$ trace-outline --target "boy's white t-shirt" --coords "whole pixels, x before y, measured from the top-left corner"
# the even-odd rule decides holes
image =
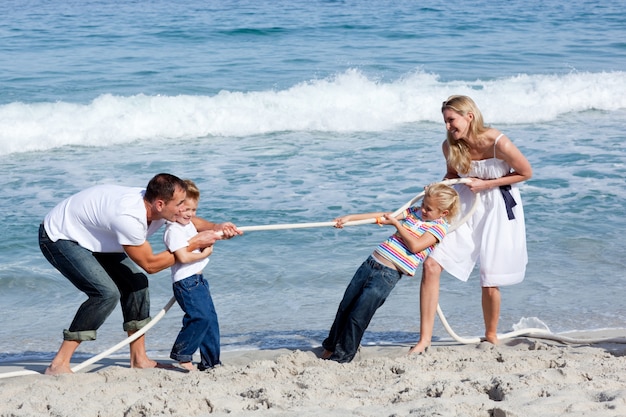
[[[148,226],[146,209],[143,198],[145,193],[145,189],[115,185],[98,185],[86,189],[62,201],[47,214],[44,220],[44,227],[49,237],[53,242],[61,239],[70,240],[78,243],[82,247],[94,252],[117,253],[123,252],[122,245],[139,246],[150,236],[164,224],[165,220],[155,220]]]
[[[193,223],[185,225],[175,222],[167,221],[163,239],[166,246],[172,253],[189,245],[188,241],[198,233]],[[171,268],[171,272],[172,282],[179,281],[193,275],[201,272],[209,262],[208,257],[198,261],[187,263],[182,263],[176,262]],[[199,248],[193,252],[200,253]]]

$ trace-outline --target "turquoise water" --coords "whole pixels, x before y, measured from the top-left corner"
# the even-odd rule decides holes
[[[35,0],[9,3],[0,19],[0,167],[2,175],[0,272],[0,359],[51,357],[83,296],[47,263],[37,248],[36,228],[47,211],[66,196],[98,182],[143,186],[153,174],[164,171],[195,180],[203,192],[199,214],[214,221],[232,221],[241,226],[328,221],[343,213],[396,209],[445,173],[439,144],[445,137],[438,106],[450,94],[469,94],[479,103],[487,121],[507,134],[530,159],[535,176],[522,187],[527,219],[529,263],[525,282],[504,290],[500,332],[508,331],[524,317],[537,317],[554,332],[623,327],[626,322],[625,270],[626,134],[626,18],[618,5],[593,2],[531,2],[503,6],[486,2],[428,3],[303,1],[251,2],[63,2]],[[342,293],[356,268],[390,231],[371,225],[337,230],[329,228],[255,232],[218,244],[207,271],[220,319],[224,349],[318,346],[330,325]],[[410,342],[417,339],[419,278],[403,279],[373,320],[364,343]],[[482,319],[477,275],[464,284],[447,275],[442,278],[441,305],[451,325],[460,335],[481,335]],[[181,313],[175,306],[148,335],[148,350],[166,356],[180,325]],[[122,339],[120,311],[116,310],[93,343],[81,345],[82,354],[98,353]],[[154,314],[171,298],[169,272],[150,276]],[[161,250],[160,236],[154,236],[153,247]],[[436,336],[449,337],[438,324]]]

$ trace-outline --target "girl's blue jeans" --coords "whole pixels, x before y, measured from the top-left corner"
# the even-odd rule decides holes
[[[170,353],[170,358],[180,362],[191,362],[193,354],[199,349],[201,358],[198,369],[205,370],[220,364],[220,334],[218,320],[213,301],[210,292],[208,282],[204,279],[202,274],[197,274],[173,283],[174,296],[184,313],[183,324]]]
[[[357,352],[364,333],[377,309],[383,305],[388,296],[402,276],[398,271],[376,262],[371,255],[360,267],[356,272],[345,292],[328,335],[322,344],[325,349],[333,353],[328,359],[343,363],[352,361]]]
[[[82,247],[76,242],[60,239],[55,242],[50,240],[42,223],[39,230],[39,243],[41,251],[47,260],[78,289],[86,294],[88,298],[79,308],[69,328],[64,330],[64,340],[83,341],[96,339],[96,332],[120,301],[124,320],[123,329],[127,331],[136,331],[150,322],[150,304],[147,278],[129,258],[125,253],[94,253]]]

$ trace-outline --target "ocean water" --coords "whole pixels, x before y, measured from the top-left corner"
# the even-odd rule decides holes
[[[102,1],[6,0],[0,20],[0,215],[0,361],[52,357],[84,296],[44,260],[37,245],[37,227],[48,210],[69,195],[94,184],[109,183],[142,186],[159,171],[194,179],[202,190],[200,215],[216,222],[233,221],[239,226],[328,221],[345,213],[396,209],[445,173],[440,147],[445,135],[439,106],[451,93],[472,95],[489,123],[506,133],[529,158],[535,176],[521,186],[526,211],[529,261],[525,282],[502,290],[501,332],[506,332],[524,318],[538,318],[554,333],[626,326],[625,234],[626,226],[626,18],[619,4],[593,1],[459,2],[258,1]],[[221,323],[223,349],[309,348],[322,343],[351,274],[391,230],[369,225],[342,229],[318,228],[252,232],[217,244],[206,272]],[[403,279],[374,318],[363,341],[368,344],[409,343],[417,340],[419,328],[419,277]],[[466,283],[442,275],[440,304],[453,329],[462,336],[479,336],[483,329],[477,273]],[[167,356],[183,315],[176,305],[147,335],[147,347],[152,355]],[[97,341],[81,345],[79,355],[91,356],[124,339],[119,308],[99,331]],[[154,315],[172,297],[168,270],[149,277]],[[163,250],[160,233],[150,240],[156,250]],[[437,320],[435,337],[450,338]]]

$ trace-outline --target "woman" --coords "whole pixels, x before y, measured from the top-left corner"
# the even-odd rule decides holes
[[[442,112],[448,135],[442,146],[447,165],[446,179],[465,177],[473,179],[467,186],[458,188],[464,212],[473,203],[475,193],[479,193],[479,203],[471,217],[453,233],[447,235],[424,263],[420,292],[420,340],[408,353],[422,353],[429,347],[432,337],[435,315],[438,303],[440,274],[444,270],[461,280],[467,280],[477,261],[480,261],[480,275],[482,291],[482,304],[485,327],[485,340],[497,345],[497,327],[499,318],[501,299],[499,287],[519,283],[524,278],[527,259],[524,214],[520,194],[516,184],[532,177],[532,169],[528,161],[510,139],[496,129],[484,125],[482,114],[472,99],[466,96],[451,96],[442,105]]]

